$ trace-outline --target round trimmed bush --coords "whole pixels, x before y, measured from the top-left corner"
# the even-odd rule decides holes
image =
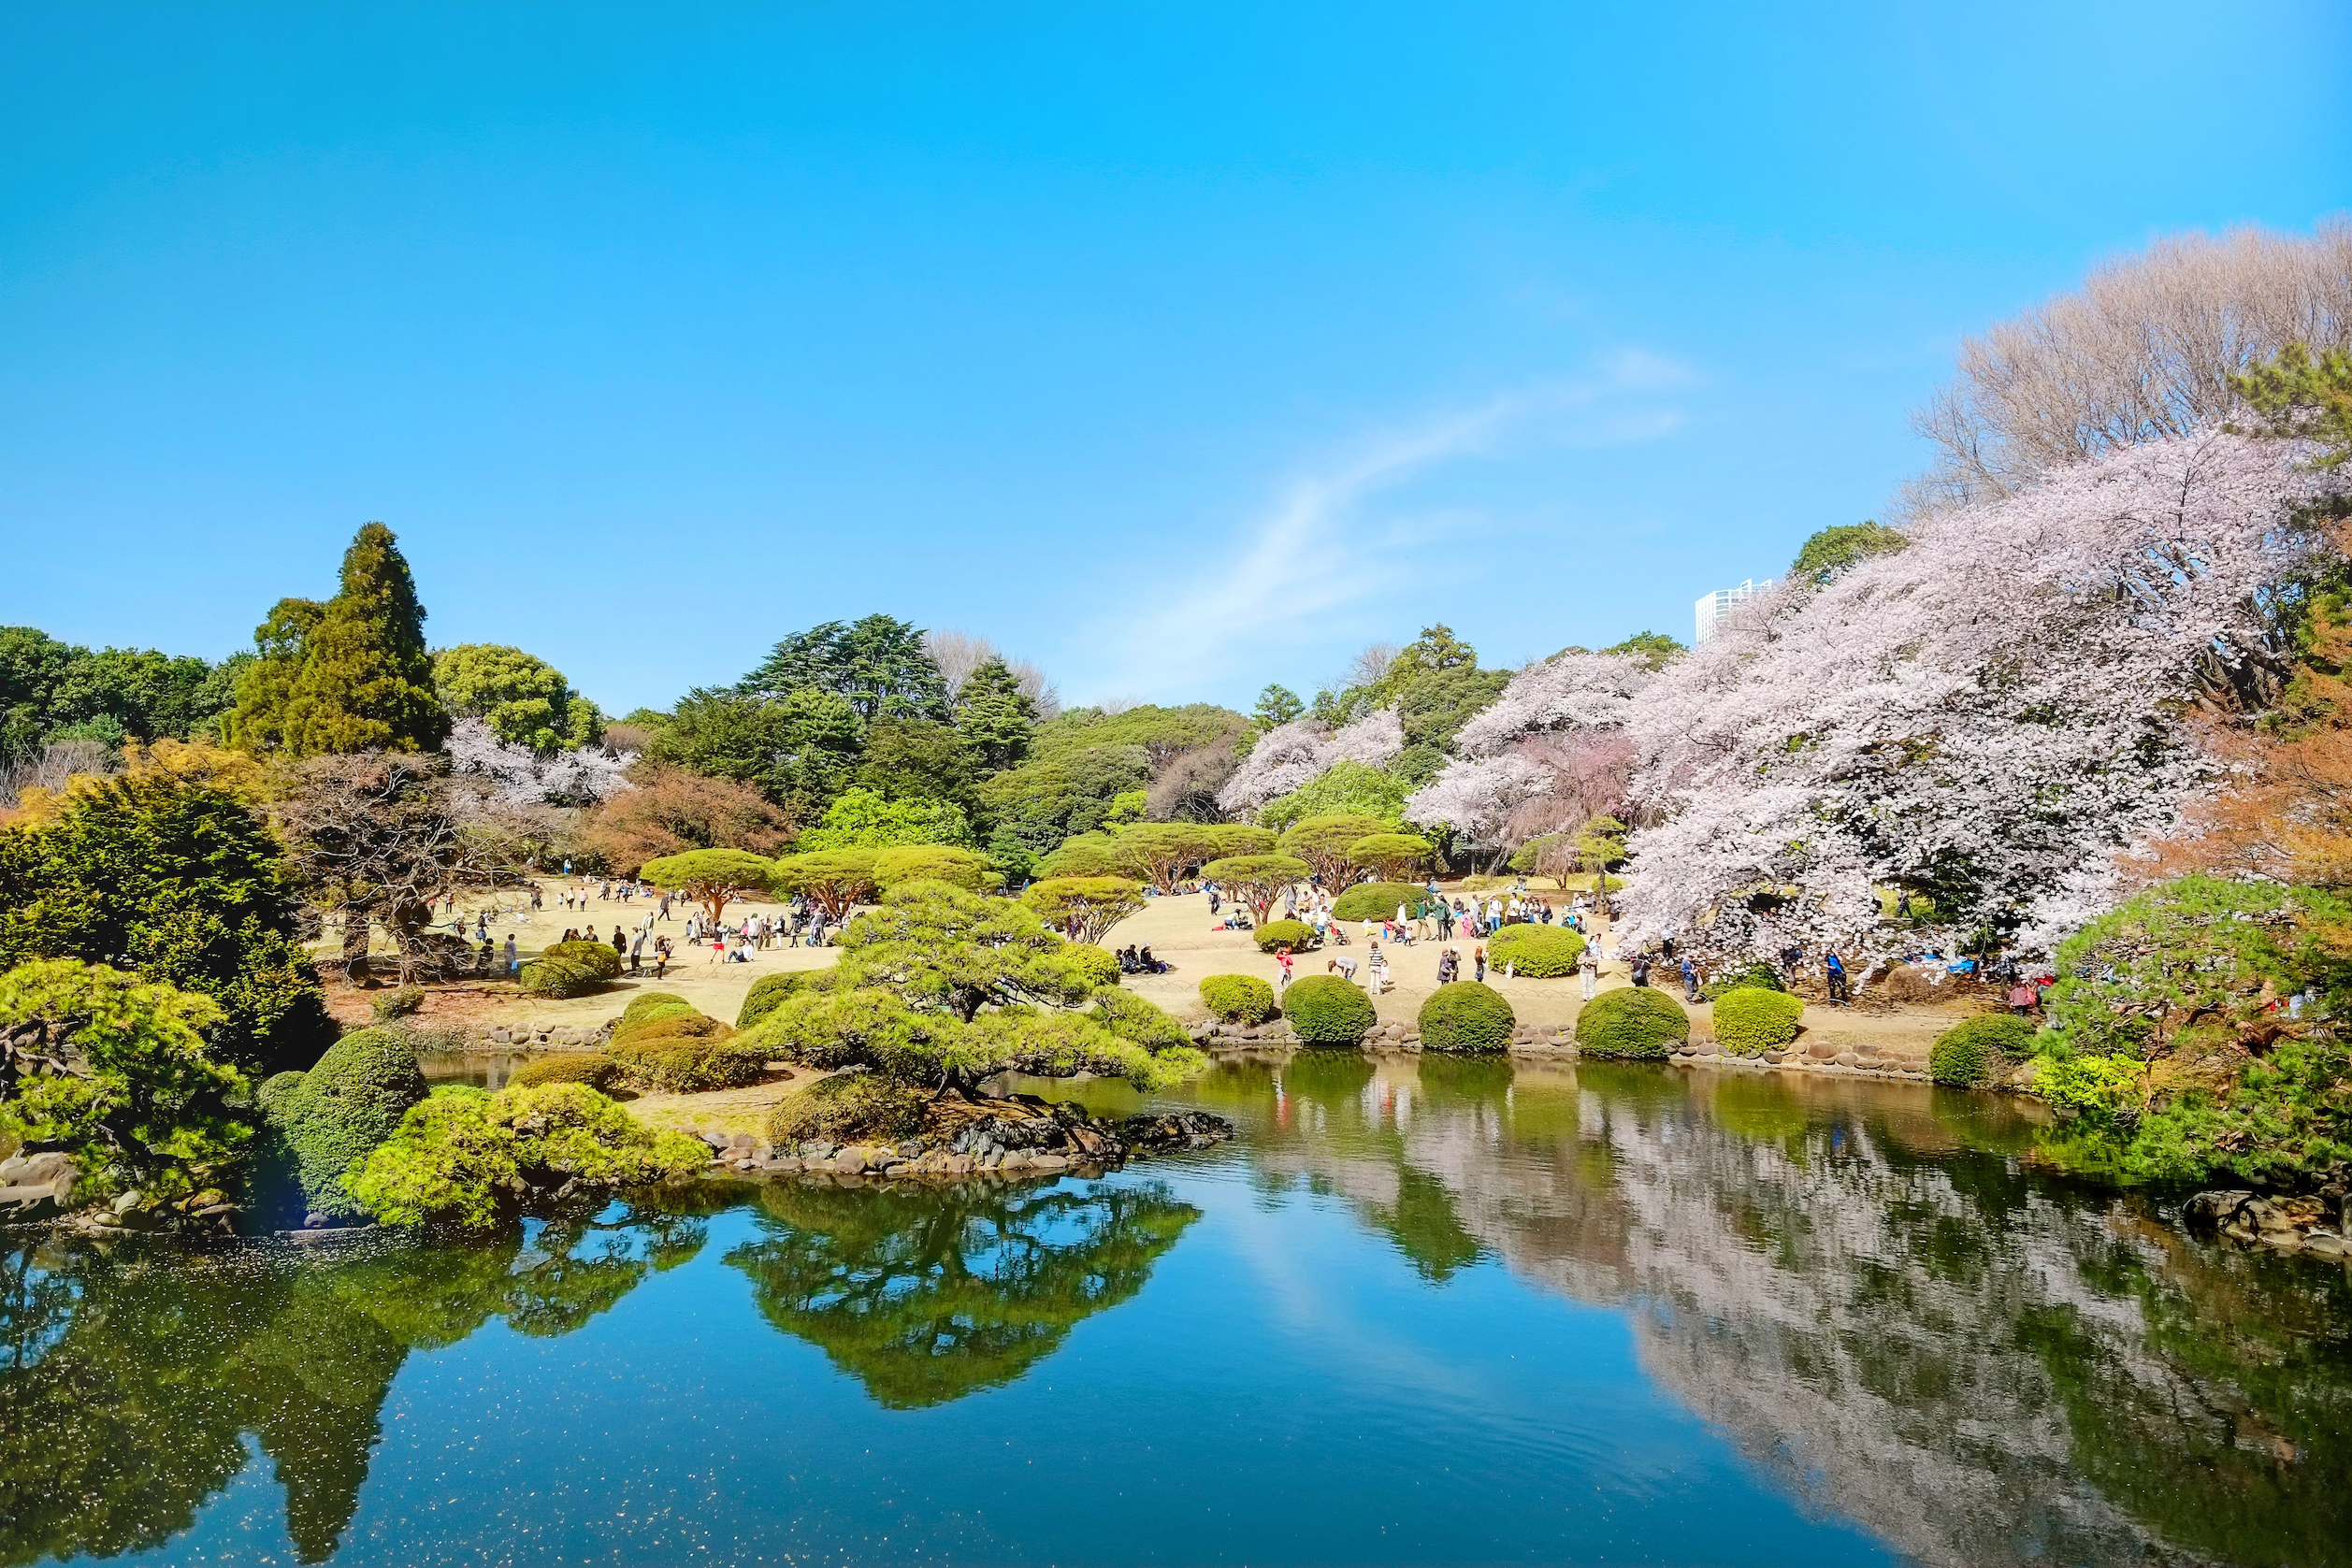
[[[421,986],[411,985],[379,996],[372,1002],[373,1017],[380,1023],[386,1023],[416,1014],[424,1008],[426,994]]]
[[[1523,923],[1506,926],[1488,941],[1490,972],[1509,969],[1517,977],[1553,978],[1573,974],[1586,944],[1581,934],[1564,927]]]
[[[931,1096],[921,1088],[871,1072],[851,1072],[826,1078],[776,1105],[769,1117],[767,1132],[769,1143],[781,1148],[814,1139],[842,1144],[870,1138],[894,1140],[923,1132]]]
[[[1508,1047],[1516,1017],[1510,1005],[1500,993],[1478,982],[1454,982],[1437,987],[1421,1007],[1417,1021],[1423,1050],[1441,1052],[1499,1052]]]
[[[1264,980],[1249,975],[1227,974],[1205,977],[1198,987],[1204,1002],[1213,1016],[1223,1022],[1252,1024],[1265,1022],[1280,1013],[1272,986]]]
[[[272,1120],[293,1156],[295,1173],[306,1202],[315,1212],[341,1217],[358,1217],[363,1212],[343,1188],[343,1178],[393,1133],[409,1109],[426,1099],[428,1090],[407,1036],[393,1030],[370,1028],[342,1036],[297,1083],[277,1091]]]
[[[1806,1005],[1798,997],[1781,991],[1741,985],[1724,993],[1714,1002],[1713,1014],[1716,1041],[1727,1054],[1753,1056],[1791,1043],[1798,1033],[1798,1019]]]
[[[1293,953],[1309,951],[1320,945],[1320,939],[1313,927],[1297,920],[1276,920],[1259,927],[1254,933],[1255,942],[1262,952],[1272,953],[1279,946],[1289,946]]]
[[[624,1022],[613,1029],[609,1044],[613,1047],[657,1039],[714,1039],[732,1032],[729,1026],[696,1010],[687,1004],[679,1003],[648,1011],[633,1022]]]
[[[764,1017],[795,990],[813,982],[823,971],[791,971],[766,975],[756,982],[747,994],[740,1011],[736,1025],[738,1029],[747,1029]]]
[[[1623,1059],[1664,1059],[1674,1045],[1688,1042],[1691,1025],[1686,1012],[1671,998],[1651,987],[1632,987],[1606,992],[1583,1004],[1576,1022],[1576,1039],[1581,1055],[1600,1058]]]
[[[583,940],[556,942],[542,951],[541,957],[554,957],[575,963],[590,971],[600,980],[612,980],[619,975],[623,962],[622,955],[607,943]]]
[[[738,1045],[726,1038],[653,1035],[613,1048],[609,1057],[617,1066],[620,1080],[633,1087],[673,1093],[695,1093],[714,1089],[743,1086],[758,1081],[764,1072],[768,1051],[757,1045]]]
[[[599,988],[603,982],[596,971],[581,964],[558,957],[542,957],[524,963],[520,976],[520,987],[530,994],[556,999],[563,999],[585,995]]]
[[[1405,883],[1373,882],[1349,888],[1335,899],[1332,911],[1334,918],[1349,921],[1392,919],[1400,903],[1409,910],[1428,898],[1425,888]]]
[[[1117,957],[1107,949],[1097,944],[1071,942],[1062,951],[1065,957],[1075,960],[1081,966],[1081,971],[1091,988],[1118,985],[1121,973]]]
[[[681,1008],[692,1011],[691,1004],[683,997],[673,993],[654,991],[640,994],[628,1003],[618,1020],[618,1027],[625,1027],[637,1023],[648,1014],[659,1009]]]
[[[1309,1046],[1356,1047],[1377,1022],[1377,1012],[1369,996],[1356,985],[1333,974],[1307,976],[1290,985],[1283,998],[1283,1012],[1302,1042]]]
[[[1963,1020],[1938,1037],[1930,1050],[1929,1072],[1936,1083],[1956,1087],[1983,1087],[2012,1059],[2029,1055],[2038,1029],[2029,1019],[2011,1014],[1986,1014]]]
[[[1712,1002],[1732,990],[1747,988],[1779,992],[1787,990],[1779,970],[1769,962],[1758,961],[1740,969],[1720,974],[1702,985],[1700,994],[1703,1000]]]
[[[521,1065],[510,1076],[507,1086],[527,1086],[553,1083],[578,1083],[601,1091],[608,1089],[622,1076],[619,1063],[604,1053],[569,1053],[538,1058]]]

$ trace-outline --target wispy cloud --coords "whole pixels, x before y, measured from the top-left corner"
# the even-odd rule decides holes
[[[1490,530],[1493,523],[1476,508],[1438,503],[1411,515],[1365,516],[1371,499],[1459,461],[1495,457],[1529,445],[1597,448],[1660,439],[1680,424],[1680,412],[1661,399],[1698,379],[1674,361],[1636,350],[1609,356],[1592,377],[1531,384],[1407,426],[1373,433],[1306,468],[1282,487],[1273,504],[1206,554],[1195,572],[1143,606],[1103,617],[1092,639],[1101,655],[1099,688],[1084,697],[1194,693],[1245,667],[1265,668],[1271,653],[1342,650],[1349,638],[1372,631],[1373,611],[1408,591],[1421,593],[1467,573],[1462,543]]]

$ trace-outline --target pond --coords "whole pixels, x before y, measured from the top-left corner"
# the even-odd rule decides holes
[[[1317,1056],[1224,1066],[1172,1099],[1233,1117],[1237,1142],[1107,1176],[954,1191],[719,1185],[657,1209],[620,1204],[467,1246],[367,1238],[313,1249],[0,1243],[0,1563],[103,1556],[135,1563],[1091,1564],[2342,1562],[2352,1559],[2352,1298],[2342,1265],[2237,1255],[2154,1222],[2143,1205],[2037,1173],[2033,1126],[1998,1100],[1887,1083]],[[1137,1102],[1117,1086],[1088,1085],[1104,1110]]]

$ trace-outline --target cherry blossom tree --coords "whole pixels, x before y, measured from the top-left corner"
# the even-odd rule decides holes
[[[1218,792],[1219,806],[1228,813],[1246,814],[1312,782],[1341,761],[1353,761],[1380,769],[1403,752],[1405,741],[1398,710],[1390,706],[1332,731],[1310,717],[1275,726],[1259,739],[1248,758]]]
[[[625,773],[636,754],[611,751],[595,744],[543,755],[499,738],[483,717],[458,719],[452,729],[448,745],[453,775],[482,781],[500,806],[589,805],[630,789]]]

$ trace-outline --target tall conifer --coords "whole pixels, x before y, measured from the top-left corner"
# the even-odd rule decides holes
[[[343,559],[339,592],[322,608],[297,600],[283,600],[256,636],[262,655],[239,683],[239,705],[231,728],[242,745],[310,755],[378,750],[431,751],[445,743],[451,720],[437,693],[423,634],[424,612],[407,563],[389,527],[370,522],[360,530]]]

